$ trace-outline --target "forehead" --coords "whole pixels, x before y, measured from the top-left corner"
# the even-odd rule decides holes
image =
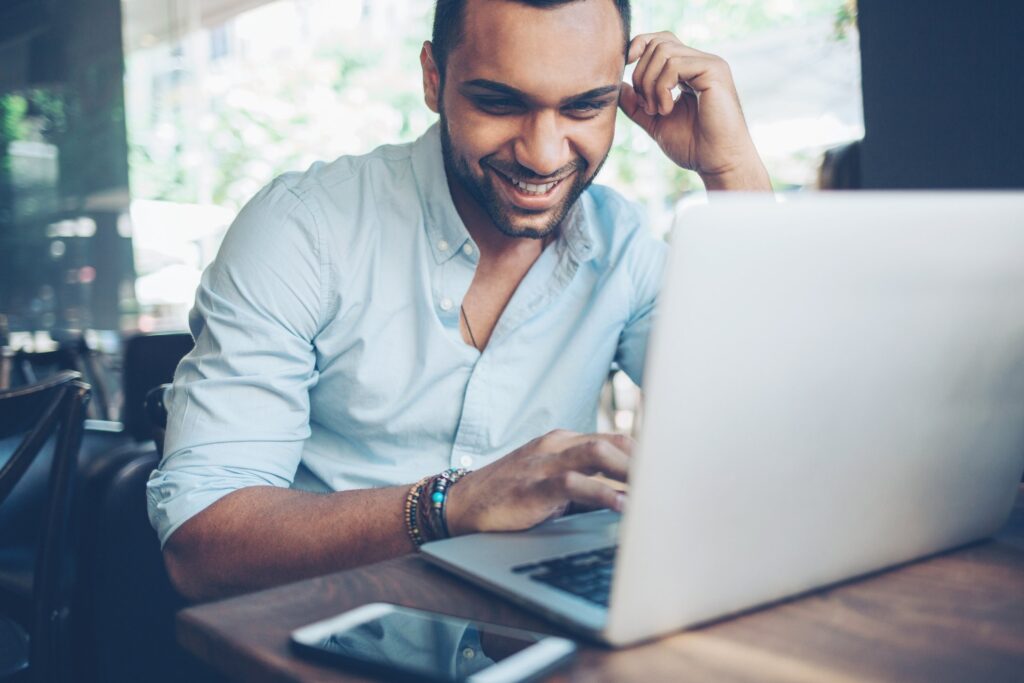
[[[612,0],[583,0],[549,8],[540,8],[509,0],[468,0],[464,20],[464,39],[449,56],[448,69],[456,81],[482,78],[501,82],[542,99],[548,97],[555,99],[594,88],[619,83],[624,65],[624,38],[621,20]]]

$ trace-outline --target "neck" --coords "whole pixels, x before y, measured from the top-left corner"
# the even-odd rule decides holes
[[[535,260],[554,237],[554,233],[542,239],[523,237],[512,237],[501,232],[484,209],[465,189],[459,180],[451,175],[445,168],[451,195],[457,212],[480,251],[481,260],[500,261],[526,259]]]

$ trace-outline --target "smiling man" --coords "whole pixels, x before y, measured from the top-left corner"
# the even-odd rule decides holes
[[[645,230],[639,209],[608,189],[591,184],[610,150],[618,107],[653,137],[669,159],[700,174],[709,189],[769,190],[768,177],[750,139],[727,65],[721,59],[686,47],[668,32],[630,37],[627,0],[438,0],[433,36],[420,53],[425,99],[441,120],[412,145],[382,147],[362,157],[346,157],[274,180],[242,210],[200,286],[190,322],[197,346],[180,364],[167,399],[169,418],[164,460],[149,482],[149,508],[172,580],[185,595],[199,599],[244,591],[399,555],[429,539],[477,531],[526,529],[575,505],[622,508],[623,495],[593,474],[625,480],[633,443],[619,436],[594,434],[598,394],[613,361],[639,383],[666,249]],[[621,83],[624,66],[636,62],[632,83]]]

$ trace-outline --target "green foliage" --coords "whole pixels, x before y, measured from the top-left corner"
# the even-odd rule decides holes
[[[846,4],[845,0],[761,0],[754,2],[747,0],[687,0],[683,2],[662,2],[651,0],[647,2],[636,2],[637,13],[643,24],[634,27],[639,31],[671,30],[684,39],[693,34],[692,27],[699,24],[702,42],[709,39],[717,42],[736,39],[790,24],[829,17],[835,14],[837,4]]]
[[[846,40],[852,31],[856,29],[858,8],[856,0],[846,0],[840,4],[835,14],[834,27],[835,31],[834,35],[837,40]]]
[[[15,92],[11,92],[0,95],[0,174],[6,177],[10,170],[10,158],[7,152],[8,145],[12,142],[40,136],[46,141],[58,145],[67,128],[67,119],[66,104],[62,94],[41,88],[37,88]]]
[[[351,31],[314,48],[305,65],[286,60],[260,74],[246,74],[228,86],[199,93],[185,75],[175,99],[203,98],[209,103],[200,132],[181,110],[154,110],[146,116],[135,115],[129,126],[132,189],[135,196],[189,202],[212,202],[236,209],[273,176],[308,164],[311,156],[328,160],[342,153],[363,153],[380,144],[413,140],[434,117],[423,104],[417,55],[422,41],[430,35],[431,3],[424,0],[409,1],[406,18],[384,44],[369,31]],[[634,0],[636,32],[669,29],[699,48],[709,43],[741,39],[795,23],[833,20],[836,40],[843,40],[856,25],[856,0],[686,0],[682,2]],[[653,145],[645,145],[644,134],[621,116],[616,138],[601,180],[644,202],[670,205],[685,193],[702,187],[698,177],[669,163]],[[324,88],[333,101],[328,109],[304,105],[309,89]],[[175,130],[174,145],[154,143],[157,125]],[[204,182],[200,184],[197,165],[185,162],[198,146],[202,152]],[[222,91],[242,90],[249,96],[236,99]]]
[[[0,146],[6,147],[9,142],[16,140],[23,139],[27,130],[24,120],[28,107],[28,99],[18,94],[11,93],[0,96]]]

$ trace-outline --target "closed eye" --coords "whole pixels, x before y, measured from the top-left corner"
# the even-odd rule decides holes
[[[524,105],[516,99],[500,97],[476,97],[471,99],[476,107],[488,113],[499,114],[506,114],[517,113],[525,109]]]
[[[595,116],[606,108],[611,104],[611,100],[605,99],[603,100],[581,100],[569,103],[563,107],[563,111],[578,118],[586,118]]]

